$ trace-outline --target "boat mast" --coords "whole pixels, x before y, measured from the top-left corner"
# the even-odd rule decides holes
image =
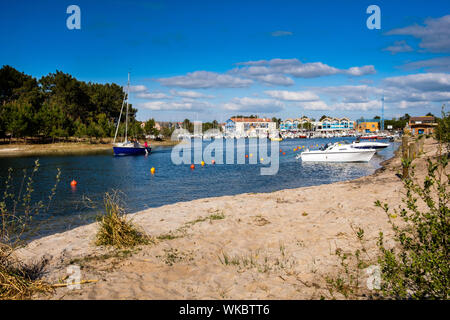
[[[124,98],[122,104],[122,105],[119,117],[116,128],[114,139],[113,143],[117,142],[116,141],[117,136],[119,127],[124,105],[125,103],[126,95],[125,93]]]
[[[127,100],[126,117],[126,123],[125,138],[124,142],[127,142],[127,136],[128,120],[129,114],[128,116],[129,104],[129,96],[130,78],[130,74],[128,71],[128,76],[127,93]]]

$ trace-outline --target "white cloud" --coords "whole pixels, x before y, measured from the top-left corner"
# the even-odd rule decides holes
[[[165,86],[171,87],[194,88],[216,88],[220,87],[225,88],[237,88],[248,87],[254,82],[249,79],[244,79],[226,74],[221,74],[213,72],[203,71],[196,71],[182,76],[176,76],[167,78],[163,78],[155,79],[160,83]]]
[[[417,24],[401,28],[394,29],[386,33],[388,35],[409,35],[421,40],[419,46],[431,52],[450,52],[450,14],[439,18],[430,18],[425,20],[425,26],[417,25]]]
[[[370,65],[359,67],[352,67],[348,69],[339,69],[328,65],[321,62],[303,63],[296,59],[274,59],[270,60],[265,60],[241,62],[236,64],[238,67],[232,70],[231,73],[247,77],[252,77],[270,74],[281,74],[285,76],[291,76],[299,78],[312,78],[340,74],[344,74],[352,76],[361,76],[376,73],[374,66]]]
[[[278,90],[274,90],[272,91],[265,91],[265,93],[273,98],[286,101],[315,101],[320,99],[318,95],[310,91],[294,91]]]
[[[450,72],[450,56],[446,56],[444,57],[439,57],[423,60],[416,61],[404,64],[400,67],[406,70],[420,69],[422,68],[430,72]]]
[[[334,110],[332,107],[327,105],[324,101],[320,100],[321,101],[316,101],[304,102],[297,105],[299,106],[306,110],[320,111],[323,110],[323,111],[330,110]]]
[[[398,53],[405,52],[410,52],[414,50],[407,44],[405,40],[400,40],[402,41],[395,41],[394,44],[383,49],[383,51],[390,51],[393,55]]]
[[[146,92],[148,89],[147,90],[146,86],[142,85],[133,85],[135,86],[130,86],[130,92]]]
[[[274,37],[278,37],[289,36],[293,35],[293,33],[289,31],[280,31],[282,30],[278,31],[271,32],[271,35]]]
[[[195,99],[200,98],[213,98],[215,97],[211,95],[207,95],[199,92],[193,91],[182,91],[170,90],[170,93],[174,96],[182,97],[187,98]]]
[[[393,77],[388,78],[384,79],[384,83],[388,86],[393,86],[401,88],[412,88],[421,91],[450,91],[450,74],[442,73],[422,73],[420,74],[415,74],[403,76]]]
[[[136,95],[137,98],[146,99],[167,99],[171,97],[164,93],[153,93],[145,92],[141,92]]]
[[[261,112],[272,113],[277,112],[283,110],[284,106],[282,102],[276,100],[270,99],[262,99],[256,98],[245,97],[241,98],[234,98],[229,102],[224,104],[223,107],[225,110],[234,111],[257,112]]]
[[[149,109],[155,111],[205,111],[214,107],[212,104],[206,102],[196,101],[172,101],[168,102],[164,101],[152,101],[138,104],[138,107]]]

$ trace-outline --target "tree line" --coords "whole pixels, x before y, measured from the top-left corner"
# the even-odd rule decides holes
[[[69,74],[57,71],[37,79],[6,65],[0,69],[0,138],[10,137],[14,138],[35,137],[45,140],[72,137],[93,137],[98,138],[113,137],[125,94],[122,86],[112,83],[102,84],[80,81]],[[129,135],[134,136],[141,134],[143,130],[135,118],[137,110],[130,106],[129,113]],[[124,124],[119,127],[119,134],[124,135]]]

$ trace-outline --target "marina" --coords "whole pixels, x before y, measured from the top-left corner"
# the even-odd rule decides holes
[[[318,150],[323,144],[336,142],[342,139],[308,139],[308,145],[301,139],[290,139],[279,142],[280,149],[278,174],[271,176],[260,176],[260,168],[266,166],[258,161],[256,165],[249,162],[258,159],[257,153],[245,159],[245,164],[227,164],[207,164],[190,169],[190,165],[174,165],[171,160],[172,147],[158,147],[153,149],[151,155],[115,157],[108,150],[98,155],[58,156],[39,157],[41,167],[35,179],[36,199],[45,200],[55,182],[56,168],[60,168],[62,172],[62,180],[49,211],[38,218],[44,220],[51,219],[42,232],[55,232],[93,221],[99,209],[92,208],[93,203],[98,207],[101,203],[104,193],[113,190],[119,190],[123,193],[129,213],[177,202],[203,198],[254,192],[271,192],[283,189],[324,184],[353,179],[371,174],[379,167],[381,162],[393,156],[398,144],[393,142],[389,147],[373,157],[370,163],[360,163],[303,165],[301,160],[296,159],[297,149],[302,146]],[[0,175],[5,176],[9,167],[13,168],[15,173],[14,179],[15,187],[19,188],[23,168],[30,172],[36,157],[0,158]],[[250,139],[245,139],[243,154],[249,155],[248,147]],[[74,179],[79,183],[74,188],[68,184]],[[210,142],[204,141],[201,148],[206,148]],[[150,173],[151,167],[155,168],[155,174]],[[238,143],[235,147],[237,158]],[[346,138],[350,143],[354,139]]]

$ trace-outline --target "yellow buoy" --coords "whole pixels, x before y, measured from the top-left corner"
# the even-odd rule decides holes
[[[203,161],[201,161],[201,166],[204,166],[205,164],[205,162]]]
[[[260,159],[262,163],[264,160],[263,158]]]
[[[249,156],[252,157],[253,155],[251,152]]]
[[[153,176],[155,172],[155,168],[153,166],[150,170],[150,171]]]

